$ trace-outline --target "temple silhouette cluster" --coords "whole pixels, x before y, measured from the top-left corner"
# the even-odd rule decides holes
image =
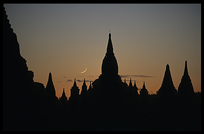
[[[19,46],[16,35],[11,27],[4,8],[3,11],[3,129],[6,130],[124,130],[122,131],[131,130],[201,130],[201,93],[195,93],[192,85],[187,66],[187,61],[185,61],[184,73],[182,77],[177,91],[173,83],[170,70],[170,66],[167,63],[162,84],[156,94],[149,94],[144,82],[141,90],[138,89],[135,80],[133,85],[131,78],[128,84],[125,79],[123,82],[118,72],[118,64],[113,50],[113,46],[110,32],[109,35],[107,49],[105,56],[102,62],[101,75],[93,82],[86,86],[85,78],[80,93],[80,91],[75,78],[72,88],[70,89],[71,95],[68,99],[63,88],[62,96],[58,99],[56,95],[51,73],[49,73],[48,81],[46,87],[41,83],[35,82],[33,81],[34,73],[28,69],[25,59],[20,55]]]

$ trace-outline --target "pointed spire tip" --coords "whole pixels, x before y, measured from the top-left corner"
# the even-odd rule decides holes
[[[111,38],[111,34],[109,30],[109,38]]]
[[[187,65],[187,61],[185,61],[185,66],[184,71],[184,75],[188,75],[188,70]]]

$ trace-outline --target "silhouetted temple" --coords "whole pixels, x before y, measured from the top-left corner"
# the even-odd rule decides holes
[[[77,114],[79,105],[79,90],[80,90],[77,85],[76,82],[76,77],[74,80],[74,83],[71,89],[70,88],[71,94],[69,100],[70,105],[70,109],[72,112],[72,116],[76,114]]]
[[[138,89],[136,85],[136,81],[134,81],[134,87],[133,85],[134,90],[138,96]]]
[[[147,96],[148,94],[148,92],[145,86],[145,82],[144,81],[142,89],[140,91],[140,95],[143,96]]]
[[[91,93],[93,88],[91,82],[91,80],[90,83],[87,93],[90,94],[90,91]]]
[[[55,91],[55,89],[52,79],[52,75],[50,71],[48,81],[46,87],[46,91],[49,98],[50,99],[54,101],[58,100],[57,99]]]
[[[87,99],[88,94],[87,87],[85,80],[85,78],[82,86],[82,88],[80,96],[80,100],[81,104],[80,105],[81,109],[86,110],[87,105],[87,101],[88,97]]]
[[[108,41],[107,50],[104,59],[103,59],[101,71],[102,73],[99,77],[98,79],[97,79],[92,83],[94,92],[93,96],[97,96],[98,97],[94,99],[101,102],[99,103],[101,104],[102,102],[105,106],[108,103],[121,103],[118,101],[120,101],[123,95],[123,88],[121,88],[123,83],[122,82],[121,78],[118,74],[118,66],[117,61],[114,55],[112,42],[111,39],[111,35],[109,32],[109,37]]]
[[[88,90],[85,79],[84,79],[81,92],[76,83],[76,79],[74,79],[73,85],[70,90],[71,94],[69,98],[66,97],[65,90],[62,91],[62,95],[59,99],[57,98],[51,72],[49,74],[47,83],[45,88],[42,83],[34,82],[34,73],[28,69],[25,59],[20,55],[19,46],[16,35],[10,25],[4,7],[3,10],[3,130],[63,130],[67,131],[72,130],[201,130],[201,93],[195,93],[188,72],[186,60],[184,73],[178,88],[179,99],[177,99],[177,91],[174,86],[171,75],[169,66],[167,63],[162,85],[156,94],[149,94],[144,83],[139,95],[135,80],[133,85],[131,78],[128,84],[126,82],[126,78],[123,83],[118,73],[118,64],[113,50],[113,46],[110,32],[109,35],[106,53],[102,62],[101,73],[99,77],[94,82],[90,82]],[[160,105],[163,101],[166,102],[175,102],[173,103],[163,103],[165,105]]]
[[[82,86],[81,95],[83,96],[87,96],[87,86],[85,80],[85,78]]]
[[[129,85],[128,88],[130,92],[134,89],[133,88],[132,82],[130,77]]]
[[[30,96],[29,93],[31,93],[29,89],[30,89],[33,83],[33,75],[32,71],[28,71],[28,68],[26,64],[26,60],[20,55],[19,45],[18,43],[16,34],[13,31],[10,24],[5,11],[5,9],[3,6],[3,46],[2,44],[3,50],[3,112],[4,128],[9,128],[10,125],[13,129],[14,129],[19,127],[21,123],[20,120],[23,120],[22,116],[27,116],[22,114],[21,108],[22,108],[26,109],[23,107],[28,103],[24,100],[28,100]],[[22,95],[24,96],[24,98],[20,97],[18,97]]]
[[[134,102],[138,100],[136,100],[138,96],[138,87],[137,89],[136,84],[135,82],[133,87],[131,77],[130,79],[129,84],[127,88],[125,89],[127,93],[127,99],[131,101],[132,103],[136,103]]]
[[[185,66],[184,73],[182,77],[181,81],[178,88],[178,93],[180,97],[189,97],[193,95],[194,93],[193,85],[192,85],[190,77],[188,73],[187,65],[187,61],[185,61]]]
[[[67,100],[67,98],[63,87],[63,92],[61,98],[60,96],[59,101],[64,102],[68,101]]]
[[[108,42],[107,51],[105,56],[103,60],[102,67],[102,74],[104,77],[113,76],[117,76],[118,74],[118,66],[117,61],[114,55],[113,51],[113,47],[111,39],[111,35],[109,32],[109,37]]]
[[[177,91],[174,86],[171,75],[170,70],[170,68],[168,64],[166,66],[166,70],[164,76],[162,84],[160,88],[157,92],[157,93],[161,98],[166,99],[174,98],[177,93]]]

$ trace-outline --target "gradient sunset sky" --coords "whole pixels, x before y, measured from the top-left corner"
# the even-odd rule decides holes
[[[188,70],[195,92],[201,92],[201,4],[4,4],[11,26],[16,34],[20,47],[20,54],[26,59],[28,68],[34,72],[34,81],[42,83],[46,86],[48,79],[49,72],[52,72],[53,81],[55,88],[57,97],[61,97],[63,88],[65,88],[66,97],[69,97],[74,78],[78,79],[77,84],[81,91],[83,78],[87,80],[86,84],[89,88],[89,81],[94,81],[101,73],[101,69],[102,61],[105,55],[108,41],[108,35],[110,30],[115,55],[118,63],[119,75],[122,75],[122,80],[128,79],[136,80],[136,86],[140,89],[145,81],[146,87],[150,94],[155,94],[161,86],[163,80],[166,64],[170,64],[170,69],[175,88],[178,89],[179,84],[184,72],[185,59],[188,63]],[[79,73],[87,69],[85,73]]]

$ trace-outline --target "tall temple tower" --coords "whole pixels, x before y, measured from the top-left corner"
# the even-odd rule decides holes
[[[124,94],[123,83],[120,76],[118,74],[118,66],[116,58],[113,51],[113,46],[111,38],[111,33],[109,33],[109,35],[107,49],[105,56],[102,62],[101,73],[101,74],[98,79],[97,79],[92,83],[93,87],[93,96],[98,102],[102,104],[103,103],[104,105],[116,102],[116,100],[118,104],[122,99],[121,99]]]
[[[63,91],[62,95],[59,99],[59,101],[63,103],[67,102],[67,98],[63,87]]]
[[[71,89],[70,88],[71,94],[70,98],[69,96],[69,100],[70,106],[71,108],[70,109],[72,113],[73,111],[72,115],[75,119],[76,114],[75,116],[76,113],[77,115],[79,103],[79,89],[76,83],[76,77],[74,80],[74,83]]]
[[[52,75],[50,71],[49,75],[48,80],[46,87],[47,92],[48,91],[50,95],[55,96],[55,89],[52,79]]]
[[[71,90],[71,94],[70,99],[78,99],[79,95],[79,89],[77,85],[76,84],[76,80],[75,78],[74,83],[71,89],[69,90]]]
[[[166,70],[164,76],[162,84],[160,88],[157,92],[157,94],[161,97],[166,99],[170,99],[174,97],[174,95],[178,94],[177,93],[177,90],[175,89],[172,79],[170,71],[170,68],[168,64],[166,66]]]
[[[46,86],[46,90],[49,100],[56,101],[58,98],[56,96],[55,88],[52,80],[52,76],[51,71],[49,74],[48,81]]]
[[[145,86],[145,82],[143,82],[143,86],[141,90],[140,91],[140,96],[144,97],[148,95],[148,91]]]
[[[194,92],[193,85],[192,85],[190,77],[188,73],[187,65],[187,61],[185,61],[185,66],[184,73],[182,77],[181,81],[178,88],[178,93],[180,97],[183,96],[189,97],[190,96],[194,94]]]
[[[113,76],[111,75],[115,76],[118,75],[118,66],[117,61],[114,55],[113,51],[113,47],[111,39],[111,35],[109,32],[109,37],[108,42],[107,51],[105,56],[103,60],[102,67],[102,75],[104,75],[106,77]]]
[[[81,96],[86,96],[87,94],[87,86],[85,80],[85,78],[82,86]]]
[[[111,33],[109,33],[109,37],[108,41],[107,50],[104,58],[102,62],[101,74],[98,79],[95,80],[92,84],[94,89],[98,90],[102,90],[102,92],[106,90],[108,90],[109,93],[111,93],[111,91],[115,90],[119,87],[117,86],[121,87],[122,82],[121,78],[118,74],[118,66],[117,61],[114,54],[113,49],[113,47],[111,37]],[[113,93],[115,93],[114,91]]]

